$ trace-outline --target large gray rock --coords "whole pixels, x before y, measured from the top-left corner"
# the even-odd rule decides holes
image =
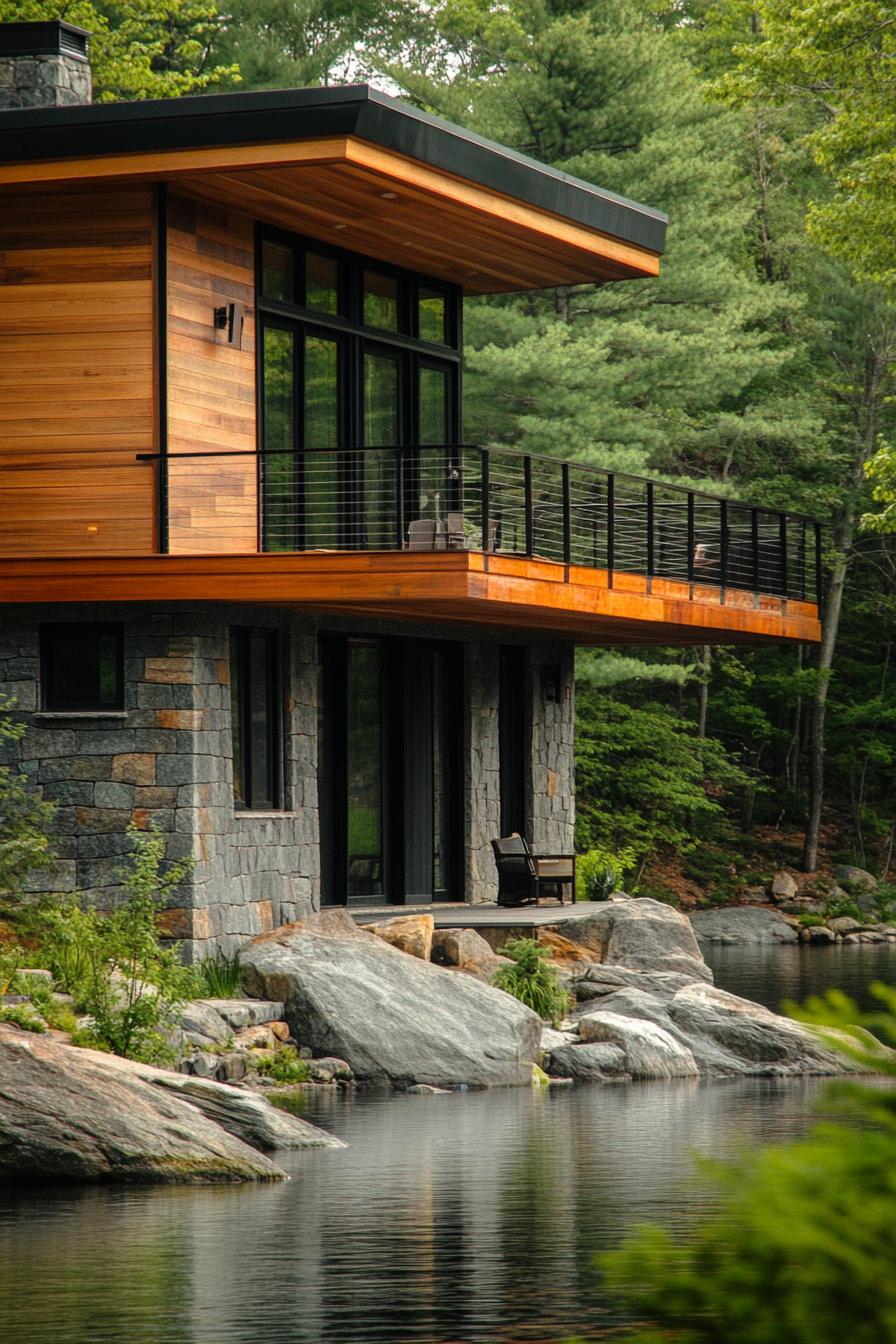
[[[240,953],[244,984],[253,994],[285,1001],[285,1015],[294,1037],[317,1052],[346,1060],[359,1080],[406,1086],[416,1083],[443,1086],[491,1087],[529,1084],[533,1062],[538,1058],[542,1023],[538,1017],[512,997],[469,976],[410,956],[356,926],[345,910],[330,909],[252,940]]]
[[[597,964],[569,978],[566,987],[580,1003],[574,1014],[579,1015],[588,1009],[582,1003],[588,1004],[623,988],[640,988],[661,998],[670,998],[680,989],[694,982],[693,975],[677,972],[633,970],[625,967]]]
[[[701,1074],[710,1076],[736,1074],[757,1076],[834,1075],[850,1071],[843,1059],[824,1046],[810,1029],[777,1015],[763,1007],[708,985],[695,983],[676,992],[669,1001],[639,990],[626,988],[602,1000],[599,1011],[656,1024],[691,1052]]]
[[[744,945],[793,943],[798,941],[797,933],[777,910],[767,908],[737,907],[714,910],[701,911],[691,916],[691,923],[699,943],[710,943],[728,945]]]
[[[711,982],[712,974],[704,961],[688,918],[670,906],[651,898],[614,897],[598,911],[584,915],[573,915],[556,923],[552,928],[568,939],[599,953],[602,963],[638,970],[677,972],[694,979]]]
[[[835,868],[834,877],[837,883],[848,892],[855,895],[861,892],[876,892],[878,885],[878,880],[871,874],[865,870],[848,865],[842,865]]]
[[[632,1075],[627,1072],[625,1051],[618,1045],[610,1042],[595,1042],[564,1045],[551,1051],[545,1062],[546,1069],[552,1076],[573,1079],[578,1082],[620,1083],[632,1081]]]
[[[0,1024],[0,1178],[34,1180],[114,1181],[164,1183],[210,1183],[283,1179],[283,1174],[272,1162],[186,1101],[102,1053],[70,1047],[53,1039]]]
[[[777,901],[790,901],[798,894],[798,885],[793,876],[785,871],[780,871],[774,875],[771,885],[771,894],[773,899]]]
[[[193,1043],[201,1045],[225,1043],[232,1035],[232,1028],[222,1015],[208,1003],[203,1001],[191,1001],[184,1004],[179,1014],[179,1024],[187,1038]]]
[[[678,1077],[695,1077],[699,1075],[699,1068],[690,1049],[657,1024],[601,1010],[580,1018],[579,1029],[582,1042],[608,1042],[618,1046],[624,1051],[626,1071],[635,1079],[668,1079]]]
[[[208,1008],[214,1011],[234,1030],[277,1021],[282,1017],[283,1004],[254,998],[224,999],[210,998],[196,1001],[191,1005],[195,1008]]]

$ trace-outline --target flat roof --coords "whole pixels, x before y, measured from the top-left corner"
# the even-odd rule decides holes
[[[664,251],[666,214],[600,188],[413,107],[370,86],[352,86],[205,95],[171,99],[0,111],[0,163],[22,163],[90,156],[226,146],[350,135],[398,153],[574,222],[657,253]]]

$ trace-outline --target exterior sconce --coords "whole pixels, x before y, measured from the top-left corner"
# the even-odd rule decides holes
[[[214,308],[214,329],[226,331],[227,343],[241,349],[242,345],[243,322],[244,314],[242,305],[231,303]]]
[[[545,703],[560,703],[562,683],[561,669],[558,664],[549,664],[542,667],[542,690]]]

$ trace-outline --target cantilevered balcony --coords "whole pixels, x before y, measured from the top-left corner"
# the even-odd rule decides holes
[[[74,600],[164,598],[272,601],[319,609],[437,622],[459,621],[563,632],[583,642],[741,642],[818,638],[819,527],[811,520],[661,483],[516,451],[467,446],[140,455],[127,470],[116,468],[118,527],[114,558],[104,546],[102,523],[73,522],[82,539],[64,566],[39,558],[6,566],[0,589],[4,599]],[[146,519],[155,513],[155,536],[150,546],[122,545],[121,536],[146,537]],[[121,499],[132,499],[132,527],[121,530]],[[97,509],[101,514],[104,471],[96,462]]]

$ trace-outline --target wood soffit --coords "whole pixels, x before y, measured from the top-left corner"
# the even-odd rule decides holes
[[[166,181],[218,205],[383,260],[454,282],[470,295],[653,276],[659,273],[659,254],[399,153],[348,135],[323,138],[0,164],[0,190],[115,182]]]
[[[488,560],[479,552],[415,553],[344,553],[199,556],[71,557],[5,561],[0,579],[0,603],[187,601],[251,602],[338,614],[417,621],[434,625],[483,625],[497,629],[559,634],[582,644],[752,644],[792,640],[817,643],[821,633],[815,604],[728,590],[723,603],[717,589],[670,580],[616,573],[610,588],[606,572],[571,566],[566,581],[563,566],[551,562],[492,556]]]

